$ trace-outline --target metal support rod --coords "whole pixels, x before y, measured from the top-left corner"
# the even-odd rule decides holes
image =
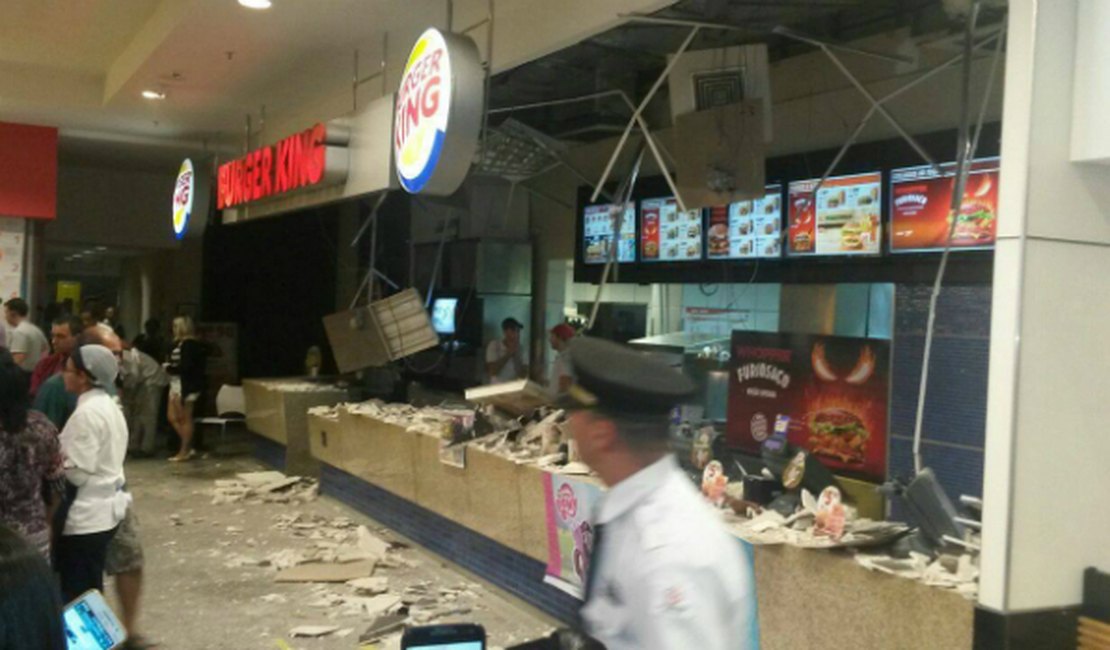
[[[445,219],[443,223],[443,229],[438,247],[431,277],[429,281],[429,285],[425,300],[425,309],[430,307],[434,290],[440,269],[445,245],[450,227],[451,219]]]
[[[459,31],[458,34],[464,34],[468,33],[489,22],[489,17],[480,20]]]
[[[620,218],[623,222],[625,207],[631,198],[644,156],[644,151],[642,147],[638,151],[633,165],[628,176],[616,194],[621,200],[617,206],[620,211]],[[593,329],[599,309],[602,295],[607,283],[609,274],[617,260],[616,248],[611,245],[608,257],[602,275],[586,329],[588,331]],[[619,229],[615,229],[612,237],[615,243],[620,233]],[[614,228],[616,223],[614,219]]]
[[[912,135],[908,133],[887,109],[878,103],[876,99],[827,46],[821,46],[824,52],[856,88],[862,94],[876,107],[877,112],[887,120],[903,138],[935,171],[939,171],[937,164]]]
[[[923,468],[921,445],[923,434],[923,422],[937,305],[951,247],[951,239],[955,229],[966,185],[968,163],[975,153],[968,148],[972,141],[969,136],[971,108],[971,61],[974,33],[981,2],[976,0],[972,5],[968,15],[965,32],[963,70],[961,93],[961,118],[959,128],[956,179],[950,209],[951,222],[931,294],[924,349],[914,430],[913,453],[915,473],[919,474]],[[996,56],[1000,55],[1000,47],[996,52]]]
[[[248,112],[245,116],[244,148],[244,153],[250,152],[251,124],[251,117]]]
[[[886,103],[964,59],[966,55],[962,53],[933,68],[879,99],[871,107],[841,148],[818,182],[810,193],[811,199],[832,174],[848,150],[854,143],[876,112],[876,106]],[[976,50],[996,40],[1000,48],[1002,29],[976,44],[972,50]],[[982,120],[982,114],[979,121],[981,126]]]
[[[362,282],[356,291],[354,296],[348,308],[348,311],[353,310],[357,303],[359,298],[369,282],[371,278],[376,276],[395,290],[400,290],[400,286],[379,270],[375,269],[365,274]]]
[[[388,54],[389,32],[387,31],[383,33],[383,42],[382,57],[380,63],[380,69],[382,80],[382,96],[386,95],[388,91],[388,71],[387,66]]]
[[[357,111],[358,105],[357,98],[358,86],[360,85],[359,74],[359,52],[356,47],[353,54],[353,67],[352,90],[352,101],[353,111]]]
[[[840,44],[821,40],[780,25],[771,30],[774,34],[811,45],[823,49],[830,48],[857,55],[903,64],[913,64],[914,60],[908,57]]]
[[[617,159],[627,141],[633,125],[637,123],[643,111],[667,78],[674,66],[688,48],[699,32],[700,27],[693,27],[689,34],[644,98],[634,112],[608,162],[591,198],[591,202],[596,202],[601,188],[605,185]],[[685,207],[680,198],[676,195],[676,199],[684,212]]]
[[[452,30],[453,24],[454,4],[453,0],[446,0],[446,29],[449,34]]]
[[[672,26],[695,27],[705,29],[711,29],[731,31],[754,32],[757,30],[733,25],[684,19],[653,16],[635,13],[619,13],[618,18],[626,19],[631,22]]]
[[[370,219],[367,219],[356,234],[350,245],[351,247],[355,247],[358,243],[370,224]],[[371,217],[375,216],[388,196],[388,191],[383,191],[379,196],[374,206],[371,211]]]
[[[494,15],[495,11],[494,0],[488,0],[487,51],[486,74],[484,85],[483,115],[480,139],[480,164],[485,165],[487,153],[487,143],[489,128],[489,113],[485,109],[489,107],[490,99],[492,73],[494,37]]]

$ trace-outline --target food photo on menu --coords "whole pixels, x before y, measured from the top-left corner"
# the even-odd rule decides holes
[[[788,254],[793,255],[878,255],[881,249],[881,172],[828,178],[818,189],[816,179],[789,183],[789,217]]]
[[[707,256],[711,259],[747,259],[777,257],[781,256],[781,187],[769,186],[765,196],[757,199],[732,203],[727,206],[719,206],[708,209],[707,242]]]
[[[613,239],[614,226],[612,205],[589,205],[584,209],[583,230],[583,256],[585,264],[603,264],[608,261]],[[632,204],[627,204],[623,217],[617,250],[619,263],[629,263],[635,261],[636,247],[634,210]]]
[[[956,163],[941,164],[939,173],[929,165],[897,169],[891,171],[891,250],[897,252],[942,251],[951,229],[951,247],[965,249],[985,249],[994,246],[997,229],[997,219],[999,158],[972,160],[959,212],[952,215],[952,196],[955,185]]]
[[[641,259],[646,262],[688,261],[701,259],[703,242],[703,227],[700,209],[680,211],[674,198],[645,199],[641,204]]]

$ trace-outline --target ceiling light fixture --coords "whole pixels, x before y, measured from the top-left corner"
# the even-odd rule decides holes
[[[98,251],[106,251],[109,249],[105,246],[97,246],[96,249]]]
[[[238,0],[239,4],[244,7],[257,10],[262,10],[271,8],[272,4],[272,0]]]
[[[160,100],[165,99],[167,93],[151,90],[143,90],[141,94],[145,98],[151,100]]]

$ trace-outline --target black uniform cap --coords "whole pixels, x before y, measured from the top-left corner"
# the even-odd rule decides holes
[[[570,363],[576,381],[562,405],[569,409],[596,408],[617,413],[632,414],[666,414],[675,406],[688,401],[696,393],[696,385],[683,373],[656,359],[624,345],[600,339],[585,336],[573,339],[568,347]]]

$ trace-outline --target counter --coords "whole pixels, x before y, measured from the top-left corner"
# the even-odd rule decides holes
[[[544,471],[532,464],[517,462],[471,445],[467,450],[465,469],[444,464],[439,458],[440,438],[343,409],[319,409],[308,415],[309,442],[314,457],[325,463],[541,564],[547,563],[547,533],[543,481]],[[765,650],[806,647],[845,648],[868,647],[971,648],[974,604],[953,592],[928,587],[913,581],[867,571],[858,566],[847,553],[801,549],[787,546],[755,546],[754,557],[762,646]],[[510,581],[508,589],[552,613],[540,597],[519,589]],[[543,575],[528,575],[527,579],[539,582]],[[492,576],[491,582],[506,584]]]
[[[313,407],[323,405],[334,405],[352,399],[348,390],[323,381],[292,378],[288,379],[248,379],[243,381],[247,429],[253,433],[285,447],[285,473],[304,476],[318,476],[320,470],[319,461],[310,453],[307,420],[307,410]]]

